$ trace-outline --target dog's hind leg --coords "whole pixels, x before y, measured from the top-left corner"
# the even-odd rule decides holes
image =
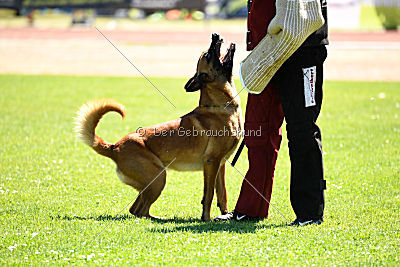
[[[225,214],[228,213],[227,202],[227,195],[225,183],[225,164],[224,164],[220,166],[216,180],[216,189],[217,199],[218,203],[217,204],[221,212],[221,214]]]
[[[161,193],[165,185],[166,181],[166,171],[160,168],[159,174],[153,177],[147,185],[144,185],[142,191],[141,189],[140,194],[136,201],[134,202],[129,211],[132,214],[139,217],[152,217],[149,212],[151,205],[157,200]]]
[[[133,204],[130,208],[129,211],[131,214],[139,217],[139,212],[142,206],[143,206],[143,202],[142,195],[139,195]]]
[[[210,214],[211,206],[213,198],[215,185],[216,181],[216,178],[220,164],[220,160],[218,160],[214,158],[208,158],[204,160],[204,190],[202,204],[203,204],[202,221],[209,221],[210,219]]]

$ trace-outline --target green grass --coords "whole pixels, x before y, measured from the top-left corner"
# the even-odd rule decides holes
[[[123,103],[127,109],[127,117],[124,121],[114,114],[109,114],[101,121],[97,133],[108,141],[115,142],[126,133],[139,127],[173,119],[192,109],[198,101],[198,93],[188,94],[183,91],[184,79],[151,79],[175,105],[175,109],[141,78],[128,78],[1,75],[0,80],[0,163],[0,264],[97,263],[118,265],[122,264],[171,265],[193,264],[278,265],[324,265],[381,264],[398,265],[400,260],[400,209],[400,83],[356,82],[327,82],[325,86],[325,100],[319,123],[322,129],[325,155],[325,169],[327,182],[325,222],[320,226],[290,228],[285,225],[294,218],[289,201],[289,163],[286,139],[282,144],[277,167],[270,218],[257,223],[204,223],[199,220],[201,213],[202,177],[200,172],[188,173],[169,171],[166,188],[151,210],[152,214],[169,218],[164,223],[131,217],[124,207],[137,196],[137,192],[120,182],[116,176],[112,161],[95,153],[76,139],[73,132],[73,117],[80,105],[94,98],[111,97]],[[234,206],[243,177],[229,166],[226,171],[230,210]],[[244,174],[247,167],[246,153],[243,153],[236,167]],[[214,201],[211,216],[219,215]],[[244,109],[246,95],[243,91],[241,96]]]

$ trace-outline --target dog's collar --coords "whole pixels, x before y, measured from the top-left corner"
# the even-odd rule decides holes
[[[207,105],[200,104],[199,107],[204,108],[224,108],[222,109],[231,108],[238,108],[239,106],[238,104],[234,103],[231,101],[232,102],[227,102],[223,105],[211,105],[205,104]]]

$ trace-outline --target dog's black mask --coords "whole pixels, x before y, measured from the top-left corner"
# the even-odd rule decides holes
[[[232,75],[233,61],[233,57],[236,49],[235,44],[231,43],[225,56],[220,60],[220,50],[223,40],[221,39],[219,34],[214,33],[212,36],[212,41],[210,46],[208,50],[202,54],[199,60],[197,67],[197,71],[195,75],[186,83],[185,88],[186,92],[193,92],[202,89],[207,83],[215,80],[217,76],[222,75],[225,77],[228,82],[231,82]],[[209,68],[204,68],[204,59],[207,64]]]

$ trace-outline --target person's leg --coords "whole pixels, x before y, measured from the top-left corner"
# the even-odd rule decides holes
[[[283,119],[283,113],[278,94],[273,86],[268,86],[260,95],[249,94],[246,108],[245,123],[245,143],[248,149],[249,168],[243,181],[239,197],[234,211],[253,217],[264,218],[268,217],[269,203],[271,196],[275,166],[281,141],[281,127]]]
[[[324,181],[321,136],[321,132],[316,122],[320,112],[322,100],[323,70],[323,63],[326,57],[326,48],[323,46],[319,47],[312,47],[300,48],[282,67],[278,72],[274,80],[280,97],[287,125],[287,134],[289,142],[289,151],[291,163],[291,175],[290,198],[293,209],[296,215],[298,220],[314,220],[323,219],[325,179]]]

